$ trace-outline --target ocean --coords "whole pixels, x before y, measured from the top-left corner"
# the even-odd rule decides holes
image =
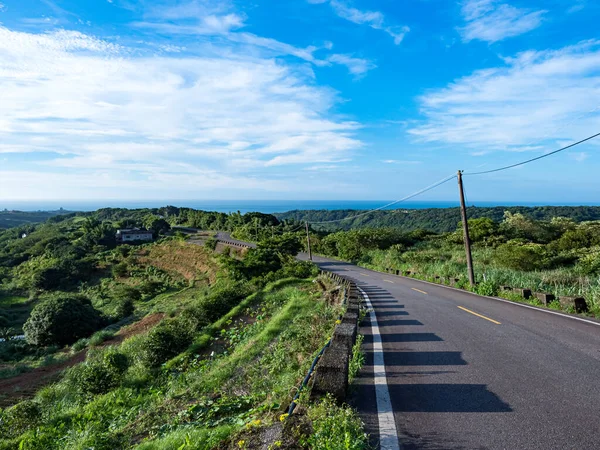
[[[152,208],[170,205],[181,207],[188,207],[201,210],[222,212],[227,213],[239,211],[243,213],[251,212],[278,213],[294,210],[339,210],[343,209],[368,210],[379,208],[394,200],[377,200],[358,201],[350,200],[161,200],[151,201],[111,200],[75,201],[77,200],[38,201],[0,200],[0,210],[41,211],[53,211],[61,208],[71,211],[93,211],[104,207],[137,208]],[[525,202],[483,202],[469,202],[469,206],[489,207],[496,206],[544,206],[548,205],[559,206],[598,206],[600,203],[579,203]],[[459,207],[458,201],[407,201],[391,206],[385,209],[417,209]]]

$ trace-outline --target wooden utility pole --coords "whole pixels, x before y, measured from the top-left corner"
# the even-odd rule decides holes
[[[309,260],[312,261],[312,256],[311,247],[309,230],[309,226],[308,222],[305,222],[306,227],[307,239],[307,245],[309,257]]]
[[[468,272],[469,280],[471,286],[475,286],[475,279],[474,275],[472,258],[471,249],[471,244],[469,234],[467,213],[465,203],[464,191],[463,187],[462,178],[462,171],[458,170],[458,183],[459,189],[463,230]]]

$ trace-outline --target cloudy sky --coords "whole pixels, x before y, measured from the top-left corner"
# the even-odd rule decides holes
[[[251,0],[0,0],[0,201],[19,199],[398,199],[459,170],[485,170],[540,155],[600,131],[600,3],[592,0]],[[600,139],[553,157],[510,171],[465,179],[470,201],[600,202]],[[457,187],[448,183],[422,198],[454,201]]]

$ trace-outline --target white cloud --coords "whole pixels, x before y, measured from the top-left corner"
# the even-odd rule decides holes
[[[431,91],[419,99],[422,113],[426,118],[425,122],[408,131],[423,141],[465,146],[479,151],[505,149],[516,151],[536,151],[543,142],[544,148],[585,137],[600,129],[600,41],[588,41],[557,50],[523,52],[514,58],[507,58],[505,67],[475,71],[472,75],[456,80],[445,88]]]
[[[492,43],[523,34],[541,26],[544,14],[548,11],[542,10],[534,11],[515,7],[497,0],[466,0],[462,7],[462,15],[467,24],[463,27],[459,28],[463,41],[480,40]]]
[[[586,160],[588,157],[589,156],[588,153],[584,152],[576,152],[578,153],[573,153],[570,155],[574,160],[578,162],[582,162]]]
[[[353,57],[352,55],[342,54],[334,54],[328,57],[328,61],[346,66],[350,72],[354,75],[358,76],[363,75],[369,71],[377,67],[375,64],[368,60],[360,58]]]
[[[238,15],[233,13],[221,16],[210,15],[199,18],[194,24],[185,24],[161,22],[150,22],[146,21],[140,22],[134,22],[133,25],[140,28],[146,28],[154,30],[158,32],[170,34],[197,35],[207,35],[224,34],[244,26],[244,19]]]
[[[254,53],[256,47],[270,51],[272,56],[292,56],[321,67],[339,64],[346,66],[352,75],[362,75],[375,66],[368,61],[356,58],[352,58],[348,55],[333,55],[328,58],[317,58],[314,53],[321,50],[330,50],[334,45],[330,42],[326,42],[321,46],[297,47],[271,38],[259,36],[252,33],[239,31],[245,26],[245,16],[235,13],[231,4],[225,3],[216,3],[197,0],[178,4],[174,6],[160,6],[151,8],[145,15],[148,20],[134,22],[130,24],[136,28],[149,30],[170,36],[174,35],[191,36],[213,36],[225,40],[229,43],[247,47],[239,52]]]
[[[6,10],[6,8],[5,4],[4,4],[0,2],[0,12],[2,12]]]
[[[359,25],[367,25],[374,29],[383,31],[393,37],[395,45],[399,45],[410,30],[408,26],[393,26],[387,24],[384,14],[378,11],[363,11],[351,6],[343,0],[307,0],[311,3],[318,4],[328,2],[339,17]]]
[[[583,10],[586,6],[587,1],[585,0],[575,0],[573,5],[567,9],[567,13],[570,14],[578,12]]]
[[[400,160],[386,159],[388,160],[383,160],[380,162],[387,164],[420,164],[421,162],[422,161],[408,160]]]
[[[18,32],[0,27],[0,85],[3,93],[0,105],[0,152],[42,152],[57,156],[52,160],[30,158],[20,173],[4,170],[0,175],[1,193],[6,197],[86,195],[96,187],[135,188],[128,196],[146,196],[155,191],[170,192],[221,188],[283,191],[291,185],[289,180],[272,181],[274,177],[254,174],[256,168],[278,176],[283,165],[328,163],[346,158],[362,144],[353,135],[360,124],[334,116],[330,111],[337,101],[335,93],[326,88],[316,86],[304,70],[260,55],[236,54],[231,48],[214,57],[172,54],[163,56],[131,57],[138,52],[76,32],[63,31],[41,34]],[[80,184],[83,188],[74,193],[72,187]]]

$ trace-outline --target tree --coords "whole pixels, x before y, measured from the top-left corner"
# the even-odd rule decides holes
[[[304,248],[298,236],[291,233],[284,233],[286,234],[265,239],[258,243],[258,248],[265,249],[270,249],[285,256],[295,256]]]
[[[94,309],[89,299],[81,296],[68,296],[49,299],[36,305],[32,311],[30,316],[23,327],[26,341],[31,344],[40,346],[57,345],[61,346],[71,344],[81,338],[88,337],[102,326],[104,321],[99,312]]]
[[[144,218],[143,223],[145,228],[149,230],[153,231],[155,237],[161,235],[163,235],[171,229],[170,224],[163,218],[153,215],[149,215]]]
[[[486,238],[492,236],[495,232],[497,228],[496,224],[492,220],[488,218],[479,218],[475,219],[468,219],[470,237],[472,242],[481,242]],[[462,222],[460,222],[456,231],[462,235],[463,232],[462,227]]]

